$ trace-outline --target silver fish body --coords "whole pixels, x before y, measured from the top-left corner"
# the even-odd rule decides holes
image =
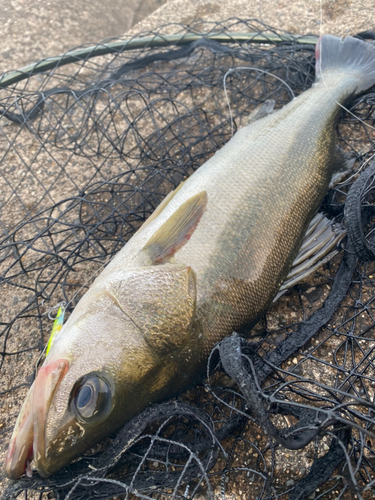
[[[313,87],[279,110],[242,127],[231,140],[171,195],[131,239],[94,282],[59,333],[30,391],[12,437],[5,470],[10,477],[20,477],[31,454],[31,446],[37,470],[44,476],[51,474],[126,422],[149,404],[180,392],[203,374],[208,356],[214,344],[244,324],[254,324],[268,307],[288,273],[309,223],[325,194],[339,159],[335,156],[335,126],[343,103],[375,82],[375,50],[361,41],[348,38],[344,41],[329,36],[323,38],[318,47],[318,77]]]

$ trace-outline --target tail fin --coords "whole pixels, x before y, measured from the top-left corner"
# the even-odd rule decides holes
[[[316,47],[316,81],[320,80],[325,73],[337,70],[341,70],[358,78],[358,83],[355,94],[362,92],[375,84],[375,46],[370,43],[351,37],[348,37],[343,40],[331,35],[324,35],[319,38]]]

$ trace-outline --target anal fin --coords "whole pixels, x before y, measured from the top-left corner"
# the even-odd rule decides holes
[[[339,224],[333,222],[319,212],[312,220],[309,226],[299,252],[286,279],[281,286],[279,291],[274,300],[275,303],[281,295],[288,289],[292,287],[316,271],[319,267],[333,258],[338,252],[337,246],[346,234],[346,230]]]

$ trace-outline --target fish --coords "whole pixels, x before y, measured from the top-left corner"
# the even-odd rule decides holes
[[[268,102],[247,121],[223,147],[162,201],[158,207],[101,273],[78,303],[68,319],[49,344],[49,351],[26,397],[11,437],[4,470],[9,478],[19,478],[28,470],[32,459],[41,477],[49,477],[122,426],[149,405],[176,395],[203,377],[208,357],[216,343],[244,325],[254,326],[269,307],[287,276],[300,247],[309,224],[327,191],[333,176],[343,167],[343,159],[337,151],[335,129],[342,107],[375,83],[375,47],[361,40],[349,37],[342,39],[324,34],[316,45],[316,77],[313,86],[275,112]]]

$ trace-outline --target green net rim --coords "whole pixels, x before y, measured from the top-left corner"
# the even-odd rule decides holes
[[[26,66],[18,70],[7,72],[0,76],[0,88],[5,88],[11,85],[28,78],[33,75],[55,69],[68,64],[108,54],[139,49],[185,45],[203,38],[213,40],[220,43],[261,43],[265,44],[294,43],[309,45],[315,45],[319,37],[314,35],[300,36],[296,36],[284,34],[280,35],[275,33],[260,33],[238,32],[216,33],[209,32],[205,33],[193,33],[189,32],[182,34],[174,34],[162,36],[157,35],[110,42],[104,42],[93,46],[89,46],[69,51],[62,55],[57,56],[44,59],[40,61]]]

